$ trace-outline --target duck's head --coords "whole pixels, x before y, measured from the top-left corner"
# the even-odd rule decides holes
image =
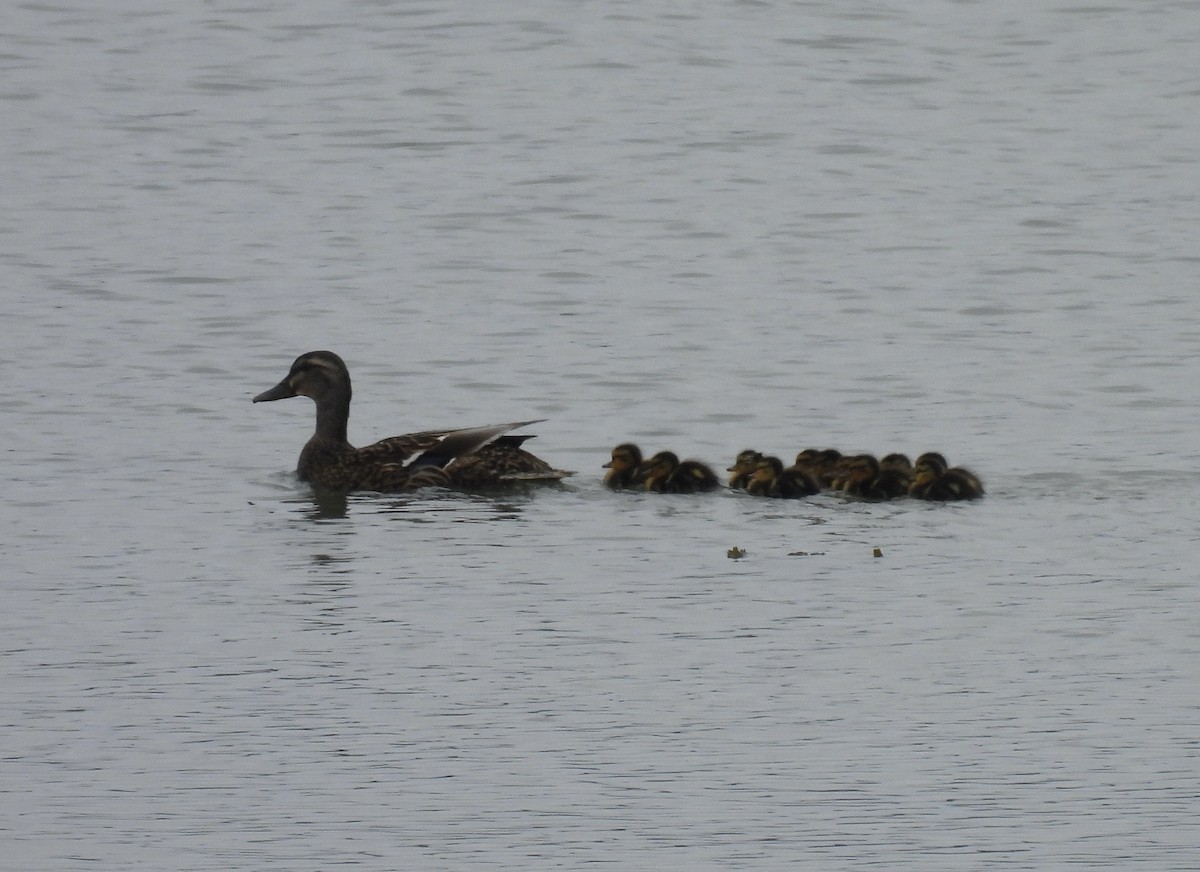
[[[768,483],[780,476],[784,469],[782,461],[778,457],[770,456],[766,456],[760,458],[755,467],[751,480],[753,482]]]
[[[632,443],[623,443],[612,449],[610,462],[602,464],[602,468],[611,469],[614,475],[631,469],[635,469],[642,464],[642,455],[638,446]]]
[[[889,469],[908,474],[911,473],[913,466],[908,456],[902,453],[890,453],[882,458],[879,463],[881,470]]]
[[[946,471],[947,467],[944,457],[936,452],[930,452],[919,457],[913,467],[912,478],[913,484],[919,486],[929,483]]]
[[[351,390],[348,370],[341,357],[329,351],[313,351],[302,355],[295,360],[287,376],[276,386],[254,397],[254,403],[278,400],[298,396],[310,397],[319,404],[327,398],[344,397],[348,402]]]
[[[668,451],[663,451],[656,454],[642,464],[640,472],[645,478],[648,484],[668,478],[680,465],[679,457],[675,453]]]
[[[818,468],[822,462],[822,453],[819,449],[811,448],[806,448],[799,452],[795,458],[795,466],[810,469],[814,469]]]
[[[750,472],[754,470],[763,456],[759,451],[748,449],[740,452],[736,457],[732,466],[728,467],[726,471],[737,474]]]
[[[873,455],[864,453],[844,458],[842,462],[843,476],[846,484],[868,483],[878,475],[880,470],[880,463]]]
[[[950,466],[944,455],[938,452],[927,452],[920,455],[915,462],[914,467],[924,462],[934,464],[944,470]]]

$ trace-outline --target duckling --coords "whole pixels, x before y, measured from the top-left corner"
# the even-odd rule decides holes
[[[614,490],[641,488],[644,484],[644,478],[641,472],[643,461],[642,453],[637,445],[632,443],[623,443],[612,449],[611,460],[607,463],[603,464],[602,468],[609,470],[604,477],[604,482],[607,487]]]
[[[729,479],[729,487],[737,489],[745,489],[759,462],[764,456],[759,452],[751,449],[745,449],[738,454],[732,466],[728,467],[726,471],[732,473]]]
[[[844,457],[840,465],[839,477],[832,483],[834,488],[852,496],[865,496],[880,473],[880,462],[872,455],[866,453]]]
[[[914,466],[912,481],[909,488],[909,495],[915,498],[933,501],[972,500],[982,497],[984,493],[982,482],[973,473],[962,467],[947,468],[945,457],[935,452],[931,452],[920,456]]]
[[[880,460],[880,469],[874,480],[864,489],[860,495],[867,499],[882,500],[889,500],[908,495],[912,475],[899,467],[885,467]]]
[[[880,459],[879,463],[881,470],[894,469],[907,475],[911,475],[913,465],[908,456],[902,453],[889,453]]]
[[[746,487],[748,493],[759,496],[779,498],[799,498],[819,493],[820,487],[814,478],[805,471],[792,467],[785,469],[779,457],[767,456],[760,459]]]
[[[493,486],[516,480],[556,481],[568,475],[519,448],[524,437],[511,437],[517,441],[503,441],[504,433],[539,421],[526,421],[466,429],[424,431],[391,437],[361,448],[354,447],[346,437],[352,389],[348,370],[342,358],[330,351],[312,351],[297,357],[286,377],[278,385],[254,397],[255,404],[306,395],[316,403],[316,430],[300,454],[296,471],[301,479],[320,489],[345,492],[358,490],[393,491],[434,485]]]
[[[791,469],[797,469],[806,473],[811,477],[823,488],[830,488],[838,471],[838,467],[842,459],[841,452],[833,448],[823,449],[807,448],[798,453]]]
[[[663,450],[643,463],[640,469],[644,479],[644,486],[646,490],[662,493],[693,493],[710,491],[720,487],[720,482],[714,471],[708,465],[696,460],[688,460],[680,461],[675,453]]]

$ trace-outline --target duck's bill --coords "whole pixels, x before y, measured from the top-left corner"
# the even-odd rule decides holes
[[[287,378],[272,388],[259,394],[252,399],[254,403],[277,400],[292,397],[296,395]]]

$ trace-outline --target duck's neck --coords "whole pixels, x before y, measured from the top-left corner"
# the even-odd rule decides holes
[[[347,391],[344,396],[335,396],[325,397],[317,403],[317,410],[315,438],[323,441],[348,444],[347,430],[350,402],[350,395]]]

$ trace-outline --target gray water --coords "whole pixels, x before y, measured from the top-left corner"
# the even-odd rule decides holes
[[[1089,4],[918,2],[106,3],[63,2],[10,5],[0,22],[3,504],[0,864],[5,870],[650,869],[1191,869],[1200,843],[1196,385],[1200,5],[1150,0]],[[410,430],[539,418],[537,452],[578,473],[567,486],[480,497],[440,493],[319,500],[290,472],[313,423],[308,400],[251,406],[301,351],[335,349],[356,379],[351,438],[359,443]],[[725,465],[739,449],[941,450],[985,479],[987,499],[968,505],[608,494],[598,480],[610,447],[625,438]]]

